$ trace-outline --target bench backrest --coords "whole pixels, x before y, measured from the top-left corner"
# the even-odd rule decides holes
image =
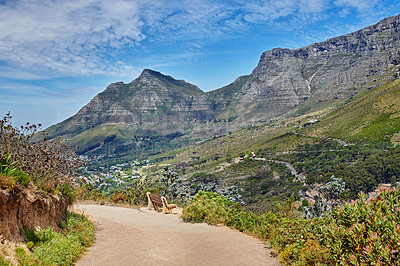
[[[147,194],[155,210],[157,210],[157,206],[163,206],[162,200],[161,197],[158,196],[150,193],[148,192]]]

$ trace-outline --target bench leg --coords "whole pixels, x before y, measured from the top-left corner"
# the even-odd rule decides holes
[[[148,192],[146,193],[148,200],[148,204],[147,209],[152,210],[150,209],[154,209],[153,205],[152,204],[152,200],[151,202],[150,195],[149,196],[150,192]]]

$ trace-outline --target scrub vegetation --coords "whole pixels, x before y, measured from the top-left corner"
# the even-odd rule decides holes
[[[382,190],[376,198],[369,198],[364,194],[360,194],[357,200],[332,209],[331,213],[326,213],[320,218],[306,219],[292,196],[285,204],[276,206],[274,210],[258,216],[252,212],[244,210],[239,204],[228,200],[224,197],[210,192],[200,192],[192,199],[190,204],[183,212],[183,219],[187,222],[205,222],[213,225],[222,224],[250,234],[268,242],[273,251],[278,255],[281,262],[285,264],[296,265],[396,265],[400,259],[400,230],[398,225],[400,221],[400,189]]]
[[[77,157],[72,149],[63,142],[54,139],[50,140],[45,138],[32,142],[32,138],[41,125],[32,124],[28,123],[20,128],[14,127],[11,122],[12,117],[9,112],[0,121],[0,186],[4,189],[13,189],[16,183],[25,186],[31,181],[40,189],[45,192],[51,194],[60,194],[68,198],[71,204],[75,199],[75,194],[73,186],[72,178],[76,173],[77,169],[84,163]]]
[[[74,265],[83,253],[94,241],[95,229],[93,223],[88,220],[85,216],[74,213],[68,213],[66,220],[60,223],[61,232],[58,232],[51,228],[39,231],[26,229],[26,234],[29,242],[27,242],[26,248],[20,247],[16,249],[16,257],[21,265]]]

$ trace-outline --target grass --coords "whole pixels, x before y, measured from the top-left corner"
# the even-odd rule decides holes
[[[356,134],[351,138],[356,139],[362,139],[371,142],[384,142],[382,141],[390,142],[393,136],[400,131],[400,118],[390,119],[391,113],[387,113],[385,114],[381,114],[376,120],[372,122],[368,125],[363,128],[359,133]]]
[[[84,252],[94,241],[95,231],[93,223],[82,215],[74,213],[68,213],[66,220],[59,225],[63,228],[62,233],[58,233],[51,228],[45,230],[41,232],[34,231],[27,234],[30,241],[34,242],[34,245],[30,253],[23,248],[16,248],[16,257],[21,265],[71,265],[75,264]]]
[[[103,144],[104,140],[108,137],[112,135],[115,135],[117,140],[118,139],[125,137],[123,135],[122,137],[120,130],[120,126],[116,125],[101,125],[103,126],[99,126],[89,129],[74,136],[69,139],[69,144],[74,145],[85,143],[84,147],[80,147],[80,148],[84,148],[97,144]]]

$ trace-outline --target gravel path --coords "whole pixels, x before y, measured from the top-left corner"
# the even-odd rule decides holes
[[[225,227],[216,227],[203,224],[195,224],[185,223],[179,218],[179,214],[163,214],[143,208],[139,210],[130,208],[94,205],[78,205],[74,207],[85,212],[95,223],[97,227],[96,240],[94,244],[76,265],[208,265],[280,265],[275,258],[271,257],[262,242],[252,237]]]

